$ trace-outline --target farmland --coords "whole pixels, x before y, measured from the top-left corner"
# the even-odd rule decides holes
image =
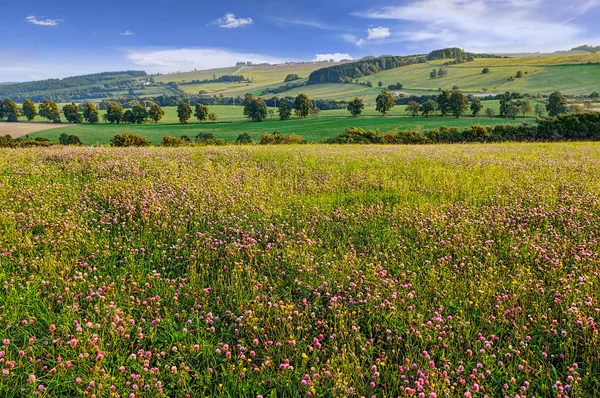
[[[490,145],[239,147],[171,149],[54,148],[0,151],[0,321],[4,326],[0,331],[0,395],[177,397],[190,396],[437,396],[595,396],[600,389],[598,273],[600,202],[600,145],[596,143]]]
[[[440,60],[395,68],[361,78],[360,82],[372,81],[374,87],[352,84],[315,84],[284,91],[278,96],[294,96],[302,92],[313,98],[343,100],[349,100],[357,96],[363,98],[373,98],[382,90],[376,86],[381,80],[383,87],[400,82],[404,85],[403,91],[413,95],[434,94],[441,88],[449,90],[458,85],[465,93],[502,93],[506,91],[528,93],[533,95],[550,93],[559,90],[564,94],[581,95],[589,95],[594,87],[600,87],[600,75],[598,71],[600,60],[600,54],[585,54],[553,55],[501,58],[480,58],[473,61],[448,67],[449,73],[443,78],[429,79],[429,71],[453,60]],[[213,74],[220,77],[219,70],[200,71],[159,76],[156,80],[162,82],[174,81],[179,83],[188,82],[180,86],[186,92],[196,94],[202,89],[210,95],[242,96],[248,92],[258,96],[266,88],[282,86],[285,76],[289,73],[296,73],[305,78],[316,69],[336,64],[309,64],[243,67],[235,69],[235,74],[254,79],[251,83],[224,83],[188,84],[191,80],[211,78]],[[524,78],[507,81],[511,77],[515,77],[518,71],[527,72]],[[483,67],[490,67],[491,73],[481,74]],[[232,72],[230,68],[222,71]]]
[[[46,137],[55,141],[63,133],[79,136],[84,145],[108,144],[113,135],[128,131],[148,137],[153,143],[158,144],[164,136],[177,136],[186,135],[192,138],[203,132],[213,133],[216,138],[223,138],[230,142],[234,142],[240,133],[247,132],[256,140],[263,133],[270,133],[274,132],[300,134],[307,141],[315,142],[336,136],[349,127],[358,127],[387,131],[395,128],[400,130],[419,127],[426,129],[438,128],[443,125],[462,128],[478,123],[489,126],[505,123],[536,123],[532,113],[525,118],[520,117],[515,120],[483,117],[465,117],[458,119],[451,117],[419,117],[415,118],[407,117],[404,106],[395,106],[388,117],[382,117],[372,108],[367,108],[361,118],[351,118],[346,110],[322,111],[318,118],[298,119],[280,121],[276,115],[260,123],[250,121],[243,116],[243,107],[209,106],[210,110],[218,115],[218,123],[205,122],[201,123],[191,121],[189,125],[180,125],[177,119],[176,108],[172,107],[165,108],[165,118],[158,124],[129,125],[101,124],[94,125],[86,124],[72,125],[32,134],[31,137]],[[485,106],[498,110],[498,101],[484,101]]]

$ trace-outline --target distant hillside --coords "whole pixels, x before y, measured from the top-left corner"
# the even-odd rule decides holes
[[[35,102],[39,102],[51,97],[55,101],[60,102],[96,98],[110,98],[118,92],[131,89],[142,85],[138,79],[148,76],[145,71],[128,71],[106,72],[101,73],[70,77],[61,79],[51,79],[38,81],[0,85],[0,98],[10,98],[17,102],[21,102],[28,98]]]
[[[573,51],[581,51],[592,52],[596,52],[600,51],[600,46],[595,46],[597,47],[586,45],[581,45],[583,46],[576,47],[570,50]]]

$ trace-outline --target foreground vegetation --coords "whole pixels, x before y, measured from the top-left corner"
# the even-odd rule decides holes
[[[0,395],[5,396],[250,396],[379,396],[591,397],[600,390],[598,283],[600,147],[597,143],[378,147],[368,146],[240,147],[177,149],[40,148],[0,152],[0,324]]]

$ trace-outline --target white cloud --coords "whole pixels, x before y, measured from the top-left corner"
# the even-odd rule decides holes
[[[224,17],[218,18],[216,22],[222,28],[237,28],[252,24],[253,20],[250,18],[236,18],[233,13],[227,13]]]
[[[598,5],[599,0],[571,0],[567,6],[560,0],[561,13],[554,16],[549,15],[557,8],[552,6],[554,0],[414,0],[407,5],[386,7],[353,14],[353,15],[373,19],[398,20],[412,22],[415,26],[410,28],[419,34],[411,35],[406,32],[399,35],[406,41],[418,41],[431,40],[431,46],[440,45],[454,45],[466,48],[471,51],[484,51],[493,52],[550,51],[567,49],[579,42],[585,31],[582,25],[571,24],[564,20],[565,15],[585,12]]]
[[[355,43],[357,46],[361,46],[365,44],[366,42],[366,40],[365,39],[361,39],[359,40]]]
[[[329,24],[325,24],[321,22],[317,21],[310,20],[292,19],[283,18],[279,17],[272,17],[270,20],[280,27],[284,27],[289,24],[299,25],[306,26],[324,30],[338,30],[339,28]]]
[[[315,62],[328,61],[333,59],[335,62],[339,62],[343,60],[351,60],[353,59],[349,54],[345,53],[331,53],[329,54],[316,54],[314,60]]]
[[[28,15],[30,16],[26,17],[26,21],[33,24],[43,26],[55,26],[62,22],[62,20],[60,19],[44,19],[44,17],[40,17],[40,19],[32,15]]]
[[[143,67],[147,71],[164,73],[196,69],[208,69],[233,66],[240,61],[249,61],[255,63],[269,63],[274,64],[289,61],[280,58],[251,53],[240,53],[218,48],[181,48],[179,49],[164,49],[160,50],[152,49],[127,50],[127,59],[134,64]]]
[[[126,30],[126,31],[119,34],[122,36],[133,36],[134,34],[134,33],[128,30]]]
[[[384,39],[390,36],[391,35],[390,30],[389,28],[381,27],[382,26],[374,28],[368,29],[368,35],[367,39],[370,40]]]

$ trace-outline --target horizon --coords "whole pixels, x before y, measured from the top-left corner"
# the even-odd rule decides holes
[[[233,66],[238,62],[268,63],[305,62],[329,60],[360,59],[366,56],[424,54],[438,48],[459,47],[474,53],[510,54],[515,53],[551,53],[568,50],[581,45],[600,45],[600,37],[594,29],[594,22],[600,15],[600,0],[576,0],[565,6],[557,0],[537,0],[500,2],[496,0],[438,0],[372,1],[367,7],[355,0],[323,4],[314,2],[276,2],[269,0],[262,3],[233,1],[225,5],[206,5],[184,0],[166,5],[153,1],[122,4],[112,1],[75,7],[72,0],[51,4],[35,0],[25,6],[6,4],[0,34],[21,40],[7,40],[0,54],[0,83],[41,80],[120,70],[143,70],[149,74],[182,72]]]

